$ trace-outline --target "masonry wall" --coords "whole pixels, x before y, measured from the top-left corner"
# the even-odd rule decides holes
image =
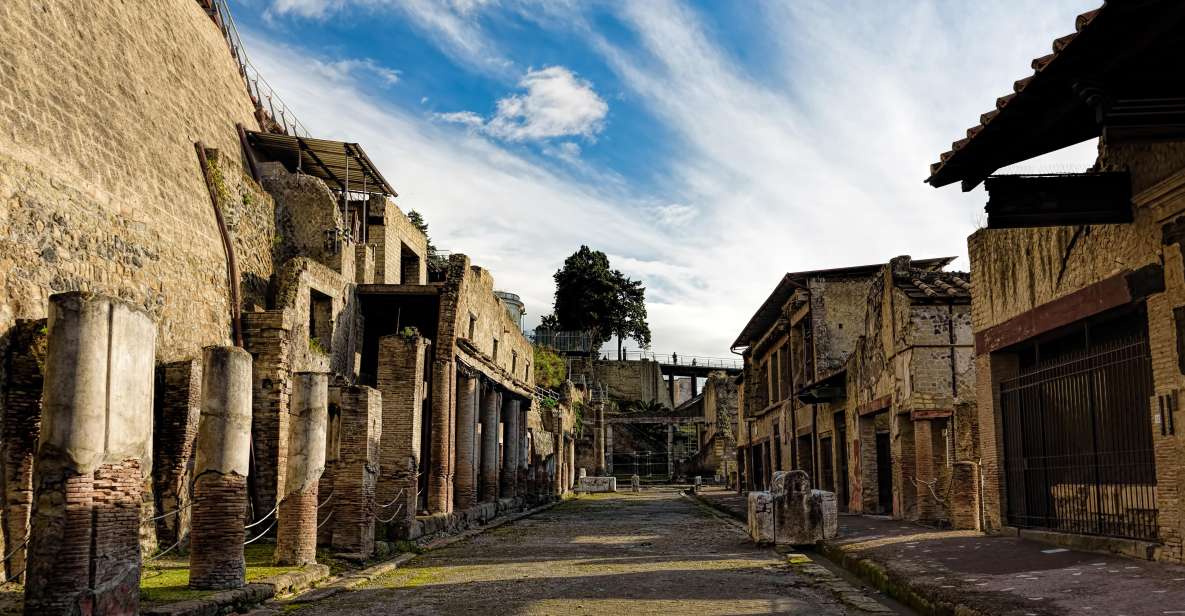
[[[534,357],[534,348],[522,332],[517,322],[511,318],[501,301],[494,293],[495,286],[493,277],[488,270],[474,266],[468,266],[468,258],[463,255],[453,255],[450,262],[449,275],[463,271],[464,279],[458,290],[455,311],[455,337],[467,339],[484,354],[492,359],[497,366],[529,386],[533,386],[535,381],[534,369],[529,367]],[[476,319],[473,330],[473,336],[469,336],[469,325],[471,317]],[[462,270],[457,265],[459,258],[463,258],[467,267]],[[448,307],[442,296],[442,321]],[[450,342],[438,338],[437,345],[443,345]],[[497,353],[494,352],[494,340],[497,340]],[[440,331],[446,330],[442,322]]]
[[[158,359],[167,361],[186,358],[204,345],[227,341],[229,321],[223,249],[193,143],[199,139],[241,168],[236,122],[255,129],[252,106],[220,31],[193,0],[163,0],[149,4],[102,0],[84,3],[52,0],[38,3],[8,2],[0,11],[0,123],[0,255],[0,333],[8,330],[17,318],[44,318],[49,293],[78,289],[125,297],[159,316]]]
[[[1157,395],[1179,394],[1185,382],[1180,348],[1185,330],[1173,310],[1185,306],[1185,272],[1178,229],[1185,227],[1185,146],[1177,143],[1100,146],[1100,169],[1125,169],[1131,172],[1135,221],[1131,224],[991,230],[985,228],[969,236],[968,247],[972,265],[973,306],[972,323],[977,334],[1031,310],[1120,273],[1150,265],[1163,265],[1165,289],[1146,298],[1154,386]],[[979,354],[976,360],[979,375],[977,392],[986,525],[990,531],[1003,527],[1004,521],[1002,426],[999,410],[999,381],[1016,374],[1016,357],[1005,351]],[[1169,434],[1163,427],[1154,395],[1146,409],[1151,427],[1156,463],[1159,536],[1163,545],[1155,557],[1176,562],[1185,559],[1181,538],[1185,532],[1185,463],[1185,433]],[[1185,421],[1185,414],[1178,409],[1174,423]]]

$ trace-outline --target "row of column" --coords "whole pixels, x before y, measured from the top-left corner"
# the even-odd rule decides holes
[[[143,488],[151,472],[155,362],[155,324],[147,313],[118,299],[68,292],[50,298],[39,445],[32,463],[32,503],[25,583],[25,614],[138,614]],[[234,588],[245,584],[244,542],[249,534],[267,534],[269,513],[257,511],[261,524],[248,533],[248,479],[252,443],[253,355],[236,347],[207,347],[202,357],[200,407],[193,452],[192,499],[189,504],[190,587],[206,589]],[[328,375],[323,373],[292,374],[286,440],[287,460],[276,497],[276,563],[300,565],[315,561],[317,543],[318,493],[325,464],[328,411]],[[343,446],[332,489],[337,498],[333,542],[338,551],[371,553],[374,539],[374,491],[381,424],[379,392],[367,387],[342,387]]]

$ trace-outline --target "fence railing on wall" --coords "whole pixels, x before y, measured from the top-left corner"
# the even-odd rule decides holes
[[[258,68],[250,61],[234,22],[227,0],[209,0],[212,12],[211,16],[222,32],[232,55],[239,67],[240,74],[244,81],[262,126],[266,131],[310,138],[310,133],[262,75]]]

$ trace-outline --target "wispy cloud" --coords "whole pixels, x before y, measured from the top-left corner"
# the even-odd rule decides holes
[[[360,77],[365,74],[377,78],[379,83],[386,86],[393,85],[399,82],[400,76],[400,71],[383,66],[374,60],[369,58],[349,59],[330,61],[311,59],[309,65],[311,70],[335,82],[342,82]]]
[[[983,3],[924,0],[906,4],[859,0],[847,3],[775,2],[747,5],[758,14],[740,41],[731,39],[720,21],[679,0],[618,3],[454,2],[357,0],[370,10],[397,10],[462,69],[498,75],[521,90],[504,95],[485,116],[470,110],[428,116],[419,108],[406,111],[368,96],[353,77],[343,81],[302,70],[310,58],[302,50],[277,47],[263,39],[250,41],[253,58],[273,66],[265,73],[316,131],[361,142],[401,191],[405,205],[426,212],[440,246],[467,253],[492,270],[500,285],[522,292],[535,316],[549,311],[552,272],[581,242],[603,249],[626,274],[645,280],[657,350],[720,355],[784,271],[885,261],[895,255],[961,255],[985,199],[983,194],[922,185],[929,163],[1028,71],[1031,58],[1047,53],[1049,42],[1073,28],[1073,15],[1098,5],[1097,0]],[[669,155],[655,162],[644,185],[631,177],[603,184],[566,175],[577,161],[587,169],[593,146],[634,147],[629,135],[612,134],[626,105],[662,127],[671,140]],[[596,87],[571,71],[561,58],[546,68],[524,72],[522,66],[541,65],[537,48],[520,54],[531,59],[516,65],[516,41],[495,37],[485,20],[500,14],[516,14],[593,50],[605,73],[596,72]],[[324,19],[346,3],[327,0],[275,0],[272,10]],[[1094,155],[1089,143],[1052,156],[1055,161],[1089,164]],[[524,156],[516,144],[538,140],[543,157]],[[736,51],[760,46],[760,63]]]
[[[609,109],[608,105],[597,93],[590,82],[578,77],[567,68],[560,66],[553,66],[542,69],[528,71],[518,84],[525,92],[507,96],[497,101],[495,114],[487,120],[475,113],[469,111],[436,114],[438,119],[478,128],[490,136],[515,142],[543,140],[559,137],[582,137],[590,139],[600,132]],[[564,146],[571,152],[573,144]]]

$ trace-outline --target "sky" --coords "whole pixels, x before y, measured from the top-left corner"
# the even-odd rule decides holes
[[[930,164],[1031,70],[1032,59],[1049,53],[1053,39],[1073,31],[1075,15],[1099,6],[1098,0],[786,0],[778,1],[582,0],[229,0],[250,60],[313,136],[359,143],[399,193],[398,205],[424,215],[434,244],[491,270],[498,288],[520,294],[527,306],[528,329],[551,311],[554,273],[581,244],[605,252],[616,269],[644,282],[655,353],[728,357],[731,343],[785,272],[884,262],[895,256],[958,256],[954,268],[967,270],[966,237],[984,223],[982,188],[963,194],[957,185],[937,190],[923,183]],[[1092,165],[1096,144],[1087,142],[1020,165],[1026,171],[1076,171]]]

